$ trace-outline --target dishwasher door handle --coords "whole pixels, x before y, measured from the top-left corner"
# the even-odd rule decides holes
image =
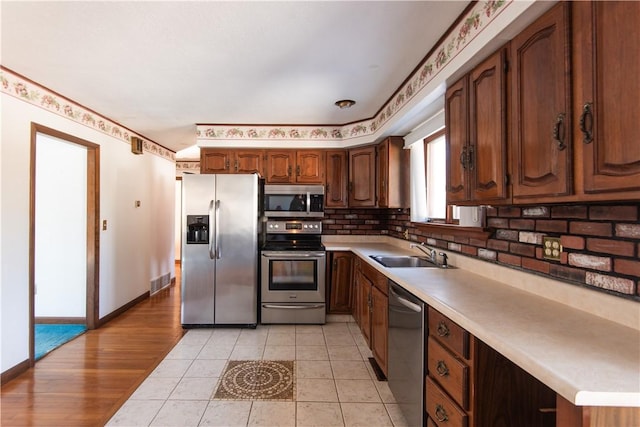
[[[389,290],[395,300],[407,308],[413,311],[418,313],[422,312],[423,308],[418,304],[412,302],[402,297],[395,292],[394,292],[392,288],[390,286]]]

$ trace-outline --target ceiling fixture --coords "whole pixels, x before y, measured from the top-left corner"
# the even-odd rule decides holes
[[[356,102],[352,100],[346,99],[342,100],[340,100],[335,102],[335,105],[339,107],[341,109],[349,108],[355,104]]]

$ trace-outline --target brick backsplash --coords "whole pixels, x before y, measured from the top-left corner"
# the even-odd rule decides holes
[[[405,230],[409,230],[409,240],[475,257],[487,262],[495,263],[564,281],[605,291],[611,294],[640,301],[640,204],[582,204],[557,206],[548,205],[523,207],[513,206],[487,208],[487,225],[493,232],[487,240],[429,232],[410,223],[409,209],[326,209],[323,222],[324,234],[339,235],[388,235],[402,239]],[[542,240],[544,236],[559,237],[564,250],[559,261],[543,259]]]

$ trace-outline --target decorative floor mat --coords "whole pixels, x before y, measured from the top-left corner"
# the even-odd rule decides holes
[[[258,361],[229,361],[220,379],[218,387],[214,395],[213,399],[250,400],[278,400],[293,401],[295,394],[294,361],[279,361],[262,360]]]

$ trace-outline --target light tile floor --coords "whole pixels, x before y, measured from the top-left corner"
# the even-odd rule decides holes
[[[405,422],[386,382],[378,381],[368,361],[371,354],[361,333],[351,316],[329,316],[326,325],[260,325],[255,329],[191,329],[111,419],[107,426],[310,426],[329,427],[336,426],[406,426]],[[296,360],[296,396],[293,402],[257,400],[249,401],[212,399],[220,376],[228,360]]]

